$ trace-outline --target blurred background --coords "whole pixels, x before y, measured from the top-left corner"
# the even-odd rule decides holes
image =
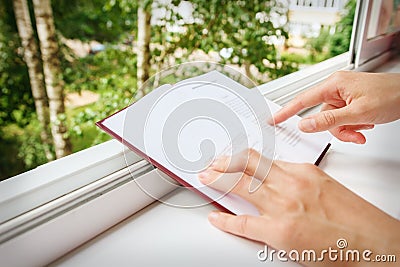
[[[148,93],[150,89],[142,86],[147,79],[161,70],[180,63],[198,60],[205,60],[227,64],[241,71],[259,85],[348,51],[356,4],[356,0],[278,0],[252,1],[194,0],[186,1],[164,0],[93,0],[89,1],[69,0],[0,0],[0,180],[28,170],[47,162],[111,139],[95,126],[95,122],[108,116]]]

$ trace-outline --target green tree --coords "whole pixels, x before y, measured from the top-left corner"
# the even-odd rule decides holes
[[[322,27],[318,36],[316,37],[310,38],[307,42],[306,47],[308,48],[309,52],[310,61],[312,64],[320,62],[330,57],[329,52],[330,41],[332,37],[329,31],[329,29]]]
[[[43,71],[45,79],[45,86],[48,99],[49,107],[50,124],[56,158],[62,157],[71,153],[72,149],[70,141],[67,132],[64,102],[64,85],[61,74],[59,54],[59,48],[55,30],[52,10],[50,0],[33,0],[34,11],[37,31],[38,34],[43,66]]]
[[[330,32],[331,28],[323,25],[320,31],[319,36],[309,39],[306,45],[309,51],[310,63],[316,63],[322,61],[326,59],[343,53],[349,51],[350,44],[356,5],[356,0],[350,0],[346,5],[341,17],[340,21],[335,25],[335,31],[332,35]]]
[[[345,10],[343,14],[341,19],[336,26],[335,34],[331,37],[330,41],[329,52],[331,56],[335,56],[343,53],[349,51],[350,44],[352,31],[353,27],[353,22],[355,14],[356,6],[356,0],[349,0],[345,7]]]
[[[237,1],[218,0],[204,1],[200,0],[184,1],[145,1],[135,2],[127,0],[109,0],[105,5],[105,10],[111,10],[117,7],[121,10],[121,17],[135,16],[138,11],[139,4],[146,6],[146,11],[149,7],[164,14],[154,19],[151,28],[151,55],[150,60],[153,73],[167,67],[171,64],[176,64],[188,60],[189,56],[199,50],[208,53],[212,51],[218,52],[229,51],[229,55],[222,56],[221,63],[236,64],[240,66],[244,66],[248,76],[254,75],[249,69],[252,64],[267,80],[276,78],[297,70],[296,64],[281,59],[275,44],[277,40],[283,42],[288,36],[286,27],[288,7],[288,1],[278,1],[274,0],[264,1]],[[191,14],[184,16],[179,12],[181,5],[191,5]],[[138,37],[140,30],[135,33],[136,28],[132,27],[132,33]],[[142,73],[140,67],[137,72]],[[142,78],[137,80],[142,83]],[[138,42],[138,46],[144,42]],[[143,50],[138,47],[139,51]]]
[[[12,0],[0,0],[0,103],[0,151],[2,152],[0,156],[0,180],[16,174],[26,169],[26,165],[24,159],[19,154],[24,142],[21,138],[24,133],[20,130],[28,126],[33,121],[35,121],[35,107],[30,88],[28,72],[27,68],[23,59],[23,54],[20,48],[21,44],[19,38],[13,10],[13,4]],[[35,155],[42,156],[45,161],[44,152],[36,151]],[[38,162],[43,163],[44,161],[40,160]]]
[[[137,93],[139,98],[145,93],[142,87],[149,77],[150,69],[150,50],[151,28],[151,7],[152,1],[143,1],[137,8],[137,64]]]
[[[51,135],[49,131],[49,119],[47,95],[45,90],[43,72],[37,41],[34,35],[34,31],[32,27],[31,19],[27,0],[13,0],[14,8],[14,12],[19,34],[24,52],[24,60],[28,68],[29,78],[37,116],[40,123],[41,133],[40,134],[47,160],[53,160],[54,158],[51,148]]]
[[[55,27],[64,37],[72,39],[78,39],[86,41],[95,40],[102,42],[119,43],[121,39],[128,38],[132,31],[136,26],[136,15],[130,12],[126,9],[122,9],[116,1],[112,0],[93,0],[89,1],[73,0],[59,0],[51,2],[54,16]],[[126,6],[131,5],[136,5],[136,1],[126,1]]]
[[[138,5],[147,3],[147,8],[155,9],[162,8],[165,12],[164,16],[154,19],[151,24],[150,59],[143,62],[150,63],[150,75],[170,65],[188,61],[193,53],[203,52],[208,53],[215,52],[221,54],[221,63],[240,65],[250,76],[259,74],[264,81],[281,76],[296,69],[296,65],[282,59],[274,42],[279,39],[283,41],[287,36],[286,24],[287,2],[275,0],[265,1],[237,1],[217,0],[168,1],[96,0],[90,1],[68,0],[52,1],[55,27],[64,38],[79,39],[83,41],[96,40],[105,44],[105,50],[96,54],[81,58],[75,56],[61,43],[64,52],[69,53],[61,56],[62,75],[56,77],[65,80],[64,90],[69,91],[92,90],[101,95],[100,100],[90,106],[67,110],[68,118],[62,117],[63,122],[71,123],[70,136],[75,146],[74,151],[87,147],[106,139],[105,135],[96,129],[94,122],[129,104],[132,98],[137,92],[137,67]],[[22,59],[22,52],[13,15],[11,0],[0,0],[0,23],[2,27],[0,34],[0,58],[0,78],[1,100],[0,120],[11,127],[0,129],[4,134],[1,138],[17,138],[14,148],[18,148],[18,157],[24,158],[25,168],[31,168],[46,161],[41,146],[37,119],[34,112],[34,103],[31,95],[27,69]],[[180,14],[178,7],[182,5],[190,5],[192,12],[188,15]],[[31,17],[34,5],[30,4]],[[35,32],[36,20],[32,18]]]
[[[22,126],[28,124],[34,111],[34,104],[30,88],[29,81],[28,71],[23,59],[23,55],[18,48],[21,46],[17,30],[13,9],[12,0],[0,0],[0,81],[0,127],[13,123],[17,123]]]
[[[169,60],[168,54],[176,57],[174,52],[178,49],[183,50],[177,63],[187,57],[198,49],[207,53],[211,51],[221,52],[225,51],[225,57],[222,57],[221,63],[237,64],[245,67],[246,73],[250,78],[254,75],[250,72],[250,66],[254,65],[259,72],[270,79],[274,79],[296,70],[296,65],[281,60],[274,43],[279,40],[284,41],[288,36],[286,28],[288,7],[288,2],[271,0],[267,1],[232,1],[216,0],[206,1],[196,0],[191,2],[193,9],[192,16],[184,18],[177,10],[182,1],[174,1],[170,4],[160,4],[166,11],[166,16],[158,24],[153,26],[152,43],[160,44],[153,52],[153,63],[161,66]],[[180,31],[171,31],[172,26],[180,26]]]

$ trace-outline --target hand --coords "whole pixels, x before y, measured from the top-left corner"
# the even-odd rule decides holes
[[[232,191],[251,203],[260,211],[260,216],[241,215],[237,216],[220,212],[213,212],[209,215],[209,219],[212,224],[222,230],[233,234],[265,243],[277,249],[289,250],[296,249],[300,251],[314,249],[319,257],[322,250],[331,247],[337,250],[336,241],[341,238],[345,238],[348,243],[347,249],[359,249],[361,254],[366,248],[373,252],[372,258],[377,254],[396,254],[398,260],[400,256],[400,222],[388,215],[350,191],[330,177],[313,164],[297,164],[280,161],[274,161],[271,167],[271,161],[263,157],[257,152],[251,149],[231,158],[223,157],[216,160],[209,169],[199,174],[199,178],[201,182],[219,190],[226,191],[232,183],[222,181],[234,177],[229,173],[243,173]],[[256,192],[250,193],[249,187],[253,176],[263,182]],[[329,256],[325,256],[325,264],[343,266],[344,262],[338,262],[327,261]],[[359,264],[364,267],[368,262],[350,262],[345,264]],[[322,262],[304,262],[308,264],[321,266]]]
[[[366,142],[365,136],[359,130],[371,129],[377,124],[390,122],[400,118],[400,74],[380,73],[361,73],[346,71],[341,71],[335,73],[322,83],[299,95],[274,115],[274,120],[276,124],[283,122],[303,109],[323,103],[320,113],[311,115],[301,120],[299,124],[300,131],[309,132],[316,132],[328,130],[338,139],[347,142],[353,142],[358,144],[362,144]]]

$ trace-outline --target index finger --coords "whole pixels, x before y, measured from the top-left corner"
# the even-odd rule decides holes
[[[212,169],[219,172],[231,173],[234,172],[242,172],[250,176],[250,177],[254,177],[262,181],[266,178],[270,169],[272,164],[273,164],[271,159],[265,157],[256,150],[251,148],[250,148],[232,156],[224,156],[219,158],[215,160],[211,166]]]
[[[327,79],[327,80],[298,95],[285,106],[276,113],[273,117],[275,124],[278,124],[284,121],[293,116],[302,110],[306,108],[312,107],[319,104],[324,102],[326,99],[326,92],[335,86],[332,81],[332,79]]]

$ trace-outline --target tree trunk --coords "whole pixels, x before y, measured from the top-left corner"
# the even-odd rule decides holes
[[[42,58],[46,89],[49,102],[49,108],[51,128],[55,150],[56,157],[59,158],[71,153],[71,144],[67,135],[67,129],[66,125],[64,101],[63,87],[64,85],[61,76],[60,62],[58,56],[58,44],[56,38],[53,17],[50,0],[33,0],[34,11]]]
[[[137,44],[138,48],[137,57],[137,98],[142,97],[145,93],[145,88],[142,87],[149,77],[150,61],[150,47],[151,27],[150,23],[151,17],[151,11],[149,11],[151,5],[144,6],[143,4],[139,4],[138,11],[138,35]]]
[[[44,85],[44,81],[38,47],[33,32],[28,6],[26,0],[14,0],[13,3],[16,22],[24,53],[24,60],[27,65],[32,93],[38,118],[41,125],[41,133],[40,135],[47,160],[50,161],[54,159],[54,156],[50,149],[52,142],[49,130],[49,119],[47,98]]]
[[[251,63],[247,61],[246,60],[243,64],[245,68],[245,73],[248,79],[251,79],[249,80],[254,81],[254,76],[252,74],[250,67],[251,67]]]

